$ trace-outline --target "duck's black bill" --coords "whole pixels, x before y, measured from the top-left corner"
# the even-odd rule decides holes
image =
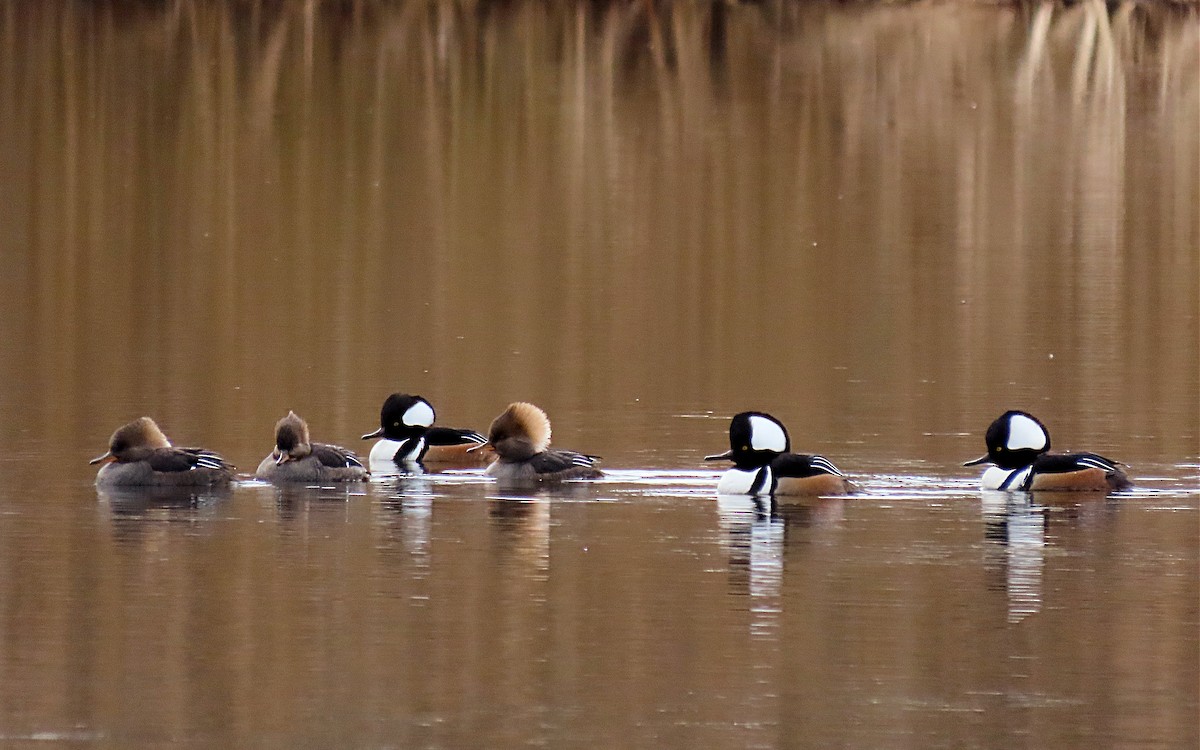
[[[107,452],[100,456],[94,458],[89,461],[89,465],[92,465],[107,461],[112,458],[112,452]]]
[[[969,466],[973,466],[988,463],[990,459],[989,455],[985,455],[979,458],[966,462],[962,464],[964,467]]]
[[[373,432],[364,435],[360,438],[363,440],[371,439],[382,436],[383,432],[383,428],[381,427]]]
[[[704,457],[704,461],[728,460],[732,460],[733,456],[733,452],[732,449],[721,454],[710,455]]]

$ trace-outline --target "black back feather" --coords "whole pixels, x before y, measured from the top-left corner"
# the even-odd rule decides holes
[[[487,442],[487,438],[479,433],[468,429],[461,429],[442,427],[432,427],[427,430],[425,436],[428,446],[452,446],[476,444],[481,445]]]
[[[365,468],[360,459],[355,453],[339,446],[325,444],[313,443],[312,448],[313,454],[323,466],[334,468],[350,468],[354,467]]]

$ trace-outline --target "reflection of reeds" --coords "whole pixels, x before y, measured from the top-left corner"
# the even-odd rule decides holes
[[[920,378],[921,362],[947,358],[965,382],[991,377],[996,360],[1027,357],[1028,334],[1044,316],[1100,321],[1106,342],[1081,376],[1113,382],[1128,377],[1106,363],[1133,348],[1167,360],[1165,391],[1188,392],[1195,344],[1154,351],[1137,335],[1155,322],[1113,300],[1132,283],[1162,299],[1162,320],[1180,314],[1196,286],[1178,280],[1194,267],[1198,93],[1196,14],[1129,3],[981,7],[973,3],[834,9],[796,2],[749,6],[681,4],[322,3],[7,6],[0,20],[0,136],[6,145],[4,247],[24,249],[28,274],[3,282],[40,301],[34,313],[16,310],[1,323],[70,342],[37,355],[48,371],[71,374],[82,361],[113,358],[94,387],[132,400],[148,388],[166,402],[178,391],[250,389],[243,398],[274,415],[268,391],[299,391],[311,373],[288,370],[250,378],[271,358],[327,362],[326,388],[357,379],[420,379],[428,368],[469,414],[491,415],[494,397],[474,387],[461,361],[486,362],[502,379],[570,404],[634,391],[717,400],[745,377],[738,368],[693,363],[779,357],[758,387],[779,400],[801,379],[832,404],[854,404],[856,393],[822,369],[829,361],[871,372],[886,390]],[[772,321],[782,327],[824,329],[799,358],[766,346],[756,298],[780,300]],[[422,337],[420,361],[379,346],[357,347],[362,331],[391,331],[399,322]],[[993,349],[945,352],[923,332],[953,319],[963,340],[993,339]],[[76,337],[85,320],[128,314],[132,333],[104,343]],[[238,366],[211,373],[192,365],[196,340]],[[364,395],[320,420],[337,428],[377,406]],[[844,343],[877,337],[892,359]],[[224,422],[238,406],[213,404],[206,420]],[[964,298],[1005,316],[960,314]],[[1048,248],[1073,247],[1065,262],[1042,263]],[[1070,347],[1070,333],[1055,330],[1046,349]],[[1148,265],[1129,259],[1174,254]],[[115,363],[166,363],[129,370]]]

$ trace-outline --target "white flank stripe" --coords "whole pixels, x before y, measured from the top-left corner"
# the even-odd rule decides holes
[[[1083,466],[1100,469],[1106,471],[1112,471],[1117,468],[1112,464],[1095,457],[1086,456],[1078,460],[1078,463]]]
[[[206,455],[199,455],[195,468],[203,467],[204,468],[218,469],[222,468],[219,459]]]
[[[825,457],[817,455],[813,457],[812,463],[814,467],[818,468],[837,476],[845,476],[834,464]]]

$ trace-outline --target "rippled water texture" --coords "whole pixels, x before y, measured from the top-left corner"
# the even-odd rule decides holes
[[[963,2],[826,8],[812,4],[11,2],[0,5],[0,745],[347,747],[1197,747],[1200,742],[1200,25],[1194,7],[1132,3],[1011,6]],[[548,410],[558,446],[604,455],[607,479],[525,494],[502,489],[474,470],[376,478],[357,488],[275,488],[250,480],[211,494],[97,492],[89,465],[117,425],[150,413],[177,442],[216,448],[246,472],[271,449],[273,424],[291,408],[307,418],[317,439],[365,450],[384,396],[398,390],[425,394],[447,425],[482,429],[511,400],[531,400]],[[1109,497],[982,494],[964,460],[980,455],[987,423],[1007,407],[1036,412],[1060,449],[1091,449],[1129,464],[1137,489]],[[826,454],[862,486],[858,495],[773,505],[715,496],[716,468],[701,457],[726,449],[728,417],[744,409],[768,410],[789,425],[794,448]]]

